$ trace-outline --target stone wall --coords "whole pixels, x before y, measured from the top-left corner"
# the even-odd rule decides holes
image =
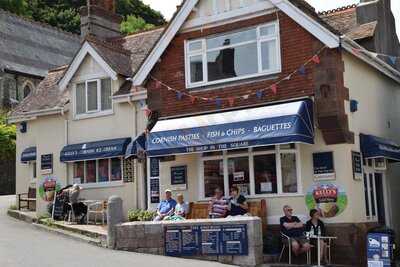
[[[119,224],[115,226],[116,240],[115,238],[116,249],[136,252],[160,255],[165,255],[164,239],[167,226],[184,226],[213,225],[213,224],[233,226],[247,224],[248,248],[248,256],[205,256],[197,255],[190,258],[213,261],[217,261],[222,263],[231,264],[242,266],[256,266],[262,263],[263,259],[263,245],[261,220],[257,217],[243,217],[241,218],[215,219],[188,220],[179,222],[135,222]]]

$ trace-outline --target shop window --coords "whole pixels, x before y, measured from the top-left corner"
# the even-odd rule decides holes
[[[101,79],[91,80],[81,83],[76,84],[75,93],[75,113],[77,117],[87,114],[92,114],[108,112],[112,110],[112,101],[111,97],[112,93],[111,86],[111,79]]]
[[[94,160],[92,161],[87,161],[86,164],[86,183],[96,183],[96,161]]]
[[[276,154],[270,154],[268,155],[262,155],[254,156],[254,167],[255,189],[255,195],[264,194],[274,194],[278,193],[277,184],[276,160]]]
[[[74,175],[73,180],[74,183],[101,183],[113,181],[122,181],[122,160],[119,158],[113,158],[111,159],[103,159],[87,161],[77,162],[73,164]]]
[[[112,159],[111,160],[111,181],[118,181],[122,180],[122,174],[121,163],[120,159],[116,158]]]
[[[231,81],[280,72],[280,51],[278,22],[273,22],[268,24],[259,26],[236,32],[232,32],[203,39],[199,39],[187,42],[186,46],[187,78],[187,86],[192,87]]]
[[[235,151],[224,151],[222,156],[211,156],[208,158],[203,155],[204,177],[204,197],[207,198],[213,196],[213,190],[217,187],[224,189],[236,186],[239,188],[242,194],[253,196],[268,196],[298,194],[300,178],[298,172],[299,155],[298,148],[295,144],[280,146],[270,146],[246,149],[236,150],[240,154],[231,154]]]
[[[281,154],[281,167],[282,177],[283,193],[295,193],[298,191],[297,178],[296,156],[294,153],[284,153],[286,154]]]
[[[223,191],[224,191],[224,175],[223,160],[207,160],[205,161],[204,162],[204,192],[206,198],[211,197],[214,195],[214,191],[217,187]]]
[[[229,188],[232,188],[232,186],[235,186],[239,188],[240,192],[244,195],[249,195],[250,193],[250,189],[249,166],[249,158],[247,157],[239,157],[235,158],[230,158],[228,161],[228,170],[229,184]]]

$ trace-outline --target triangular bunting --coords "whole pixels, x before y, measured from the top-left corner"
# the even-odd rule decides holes
[[[228,102],[230,107],[233,107],[234,106],[235,98],[234,97],[230,97],[229,99],[228,97]]]
[[[217,107],[221,107],[222,103],[222,100],[220,98],[216,98],[215,101],[215,102],[217,106]]]
[[[314,55],[312,59],[312,61],[316,64],[320,64],[321,60],[320,62],[320,57],[318,55]]]
[[[191,105],[192,104],[194,104],[196,100],[196,97],[192,96],[190,96]]]
[[[156,80],[155,85],[156,89],[160,89],[162,85],[160,81]]]
[[[306,69],[304,65],[302,65],[298,70],[298,72],[299,74],[304,76],[305,74],[306,76]]]
[[[260,90],[259,89],[256,93],[257,98],[260,99],[262,98],[263,94],[264,93]]]
[[[178,100],[181,100],[183,96],[182,92],[178,91],[176,95]]]
[[[389,56],[389,59],[393,65],[396,65],[397,57],[393,56]]]
[[[152,112],[150,109],[147,108],[145,109],[144,110],[146,117],[150,118],[149,117],[151,116]]]
[[[244,95],[241,97],[245,100],[249,99],[249,94],[245,95]]]
[[[273,94],[276,95],[278,90],[277,85],[278,84],[272,84],[274,85],[270,85],[272,86],[270,87]]]
[[[360,53],[360,50],[355,48],[352,48],[352,52],[357,55],[361,54]]]

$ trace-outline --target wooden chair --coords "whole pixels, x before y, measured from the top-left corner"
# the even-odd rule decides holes
[[[28,204],[32,203],[35,203],[36,205],[36,188],[31,188],[31,186],[28,190],[28,193],[24,193],[18,194],[18,209],[21,210],[21,208],[27,208],[29,211],[30,205]],[[21,203],[24,202],[27,204],[23,207],[21,205]]]
[[[89,220],[90,214],[94,214],[94,223],[97,224],[97,215],[100,215],[102,219],[102,225],[106,224],[105,223],[106,218],[107,214],[107,201],[98,201],[88,205],[87,210],[87,224],[89,224]]]

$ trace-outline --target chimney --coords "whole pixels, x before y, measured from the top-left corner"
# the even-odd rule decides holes
[[[359,42],[360,44],[369,50],[378,53],[395,56],[400,56],[400,43],[396,31],[395,19],[391,9],[391,0],[361,0],[356,10],[357,16],[357,23],[360,25],[372,22],[376,22],[377,24],[373,38]],[[398,60],[397,64],[393,64],[387,57],[382,57],[380,58],[400,70],[400,60]]]
[[[94,36],[100,39],[105,40],[109,38],[119,37],[121,36],[120,29],[120,24],[122,21],[122,16],[116,14],[116,5],[115,0],[87,0],[87,5],[80,9],[81,23],[81,37],[82,39],[89,35]]]

